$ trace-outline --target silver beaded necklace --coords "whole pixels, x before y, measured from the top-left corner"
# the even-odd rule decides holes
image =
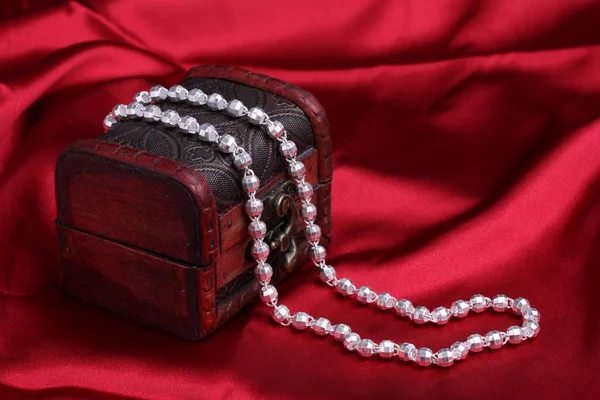
[[[478,353],[485,348],[498,349],[507,343],[517,344],[537,336],[540,330],[540,313],[521,297],[513,299],[501,293],[492,298],[477,294],[471,297],[469,301],[459,300],[453,302],[450,308],[440,306],[431,311],[422,306],[414,307],[409,300],[396,298],[384,292],[378,294],[366,286],[357,287],[349,278],[338,279],[334,268],[326,263],[326,249],[320,245],[321,229],[315,223],[317,208],[311,201],[314,187],[305,180],[306,170],[304,164],[296,159],[297,149],[295,143],[287,138],[286,130],[281,122],[271,120],[263,109],[256,107],[249,109],[239,100],[228,101],[218,93],[207,95],[199,89],[188,90],[182,86],[176,85],[168,89],[162,86],[154,86],[150,90],[137,93],[130,105],[118,104],[104,120],[104,130],[125,119],[141,119],[162,124],[170,128],[176,128],[184,134],[197,136],[208,143],[215,143],[220,151],[232,155],[235,167],[243,172],[241,181],[242,187],[249,197],[244,206],[250,221],[248,231],[253,240],[251,252],[256,261],[255,274],[261,285],[260,298],[271,310],[272,319],[283,326],[291,326],[298,330],[310,330],[319,335],[330,335],[350,351],[355,351],[363,357],[370,357],[377,354],[384,359],[397,357],[404,361],[412,361],[421,366],[437,365],[448,368],[456,361],[465,359],[470,352]],[[269,254],[269,247],[263,240],[267,232],[267,226],[261,219],[264,203],[255,196],[261,183],[251,168],[252,160],[246,150],[237,145],[235,138],[228,134],[220,135],[212,124],[200,124],[193,116],[181,116],[174,110],[162,110],[158,104],[169,101],[177,102],[186,101],[194,106],[205,106],[214,111],[223,111],[234,118],[246,118],[250,123],[264,128],[270,138],[279,142],[279,149],[288,164],[287,170],[297,187],[297,193],[302,202],[301,215],[306,224],[305,236],[310,245],[310,258],[319,271],[320,280],[344,296],[353,297],[363,304],[375,304],[380,310],[394,310],[399,316],[410,318],[416,325],[430,322],[440,325],[446,324],[451,317],[464,318],[472,311],[478,313],[490,308],[500,313],[510,309],[524,321],[521,326],[511,326],[505,331],[490,331],[485,336],[478,334],[471,335],[464,341],[459,341],[436,352],[424,347],[418,349],[411,343],[398,344],[390,340],[385,340],[378,344],[367,338],[362,338],[347,325],[342,323],[334,325],[326,318],[315,318],[304,312],[291,313],[288,307],[278,302],[278,292],[270,282],[274,270],[266,261]]]

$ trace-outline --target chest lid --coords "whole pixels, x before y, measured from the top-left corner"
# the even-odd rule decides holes
[[[117,124],[98,139],[89,139],[73,144],[63,152],[57,167],[58,223],[194,266],[209,265],[220,254],[248,236],[244,225],[235,222],[244,220],[243,205],[244,197],[239,184],[239,173],[233,166],[230,158],[217,151],[210,145],[157,124],[136,120]],[[207,93],[220,93],[228,100],[237,99],[248,105],[261,107],[274,119],[281,121],[286,127],[289,136],[298,146],[299,156],[308,166],[308,181],[317,189],[331,180],[331,154],[327,120],[321,107],[312,95],[290,84],[240,69],[214,66],[203,66],[192,69],[181,84],[189,89],[198,88]],[[230,133],[253,157],[253,169],[261,181],[262,193],[270,192],[285,179],[285,161],[276,148],[278,143],[268,138],[261,128],[251,125],[244,119],[235,119],[225,114],[184,103],[172,103],[168,106],[182,115],[193,115],[200,123],[209,122],[222,134]],[[323,218],[328,218],[329,211],[324,209]]]

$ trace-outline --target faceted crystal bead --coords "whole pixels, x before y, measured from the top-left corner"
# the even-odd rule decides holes
[[[442,367],[447,367],[451,366],[454,362],[454,359],[452,350],[447,348],[446,348],[439,350],[437,358],[438,361],[438,365]]]
[[[524,333],[527,338],[533,338],[537,337],[540,331],[540,326],[538,322],[530,320],[531,321],[527,321],[522,325],[523,331]]]
[[[213,143],[217,142],[219,135],[213,125],[206,123],[200,125],[198,134],[201,139],[208,142]]]
[[[306,169],[303,163],[298,161],[296,161],[289,166],[289,173],[291,177],[298,180],[303,178],[306,174]]]
[[[423,347],[425,348],[420,348],[417,352],[415,361],[418,365],[423,366],[428,366],[431,364],[433,355],[433,351],[431,349],[427,348]]]
[[[270,137],[274,139],[277,139],[283,135],[286,131],[282,123],[278,121],[273,121],[272,123],[267,126],[267,132]]]
[[[524,334],[522,328],[518,326],[512,326],[508,328],[507,332],[507,336],[510,343],[514,344],[518,344],[522,342],[524,338]]]
[[[539,322],[541,318],[540,314],[536,308],[531,308],[530,306],[523,314],[523,318],[526,320],[530,320],[534,321]]]
[[[492,303],[493,309],[498,312],[504,312],[509,306],[509,300],[507,296],[502,294],[499,294],[493,297]]]
[[[284,323],[288,321],[290,317],[290,312],[288,308],[286,306],[282,305],[277,305],[279,306],[274,307],[273,314],[272,316],[275,321],[279,323]]]
[[[192,117],[192,119],[190,121],[187,125],[187,133],[192,134],[197,134],[199,131],[199,127],[200,125],[195,118]]]
[[[246,201],[245,206],[245,210],[248,216],[251,217],[258,217],[262,214],[264,207],[264,206],[263,202],[259,199],[250,199]]]
[[[143,105],[148,105],[152,100],[151,96],[150,96],[149,92],[145,91],[141,91],[137,93],[136,93],[134,97],[134,101],[135,101],[142,104]]]
[[[159,106],[155,105],[150,105],[145,108],[144,115],[144,119],[149,122],[157,122],[161,120],[162,115],[162,111]]]
[[[338,324],[334,326],[333,327],[332,335],[336,341],[340,342],[344,341],[345,336],[350,333],[351,333],[351,329],[348,325],[342,324]]]
[[[306,313],[302,312],[297,312],[292,318],[292,324],[295,329],[299,330],[303,330],[309,327],[309,325],[312,319],[312,317]]]
[[[355,293],[356,288],[352,281],[346,278],[343,278],[337,283],[336,290],[341,294],[345,296],[349,296]]]
[[[145,109],[144,105],[141,104],[137,102],[131,102],[127,107],[127,113],[128,117],[133,118],[139,118],[143,117]]]
[[[161,120],[163,123],[169,127],[176,127],[181,119],[179,115],[176,111],[172,110],[166,110],[162,115]]]
[[[105,118],[103,124],[105,132],[106,131],[107,131],[117,122],[113,115],[112,114],[108,114]]]
[[[396,303],[396,299],[388,293],[382,292],[384,293],[380,293],[377,297],[376,303],[378,308],[383,310],[387,310],[392,308],[394,307]]]
[[[374,301],[377,295],[376,294],[372,289],[366,286],[362,286],[357,290],[356,295],[356,299],[361,303],[365,304],[370,303]]]
[[[336,278],[336,273],[335,269],[331,266],[326,265],[321,268],[320,273],[320,277],[321,281],[326,282],[328,282]]]
[[[317,209],[315,205],[311,203],[303,203],[301,207],[301,214],[304,220],[310,221],[314,220],[317,215]]]
[[[317,335],[321,335],[322,336],[332,332],[333,329],[331,324],[329,320],[321,317],[315,321],[311,328]]]
[[[468,337],[466,343],[469,348],[470,352],[478,352],[482,351],[485,346],[485,338],[482,336],[478,334],[473,334]]]
[[[363,339],[361,340],[360,340],[357,346],[357,351],[361,356],[366,357],[370,357],[375,354],[376,345],[372,340],[368,339]]]
[[[318,242],[321,237],[321,229],[318,225],[313,224],[309,225],[305,228],[305,236],[308,242]]]
[[[501,348],[503,344],[503,340],[502,336],[500,332],[496,330],[495,330],[488,332],[485,339],[487,344],[490,349],[497,349]]]
[[[402,300],[398,300],[395,306],[395,310],[398,315],[404,317],[412,315],[415,309],[411,301],[404,299],[400,299]]]
[[[278,293],[274,285],[266,285],[261,288],[260,295],[261,300],[266,303],[270,303],[277,299],[278,297]]]
[[[164,87],[160,85],[156,85],[158,86],[153,86],[150,90],[150,96],[154,102],[158,102],[166,100],[168,95],[168,90]]]
[[[314,192],[313,190],[313,186],[310,184],[305,182],[298,185],[297,186],[298,195],[300,199],[305,200],[310,200]]]
[[[291,158],[296,156],[297,154],[297,147],[295,143],[291,141],[286,141],[280,144],[280,153],[286,158]]]
[[[209,96],[206,104],[209,109],[217,111],[223,110],[225,109],[227,105],[227,101],[220,94],[214,93]]]
[[[228,134],[226,134],[221,136],[218,142],[218,144],[219,150],[225,153],[232,153],[236,150],[237,146],[237,144],[235,138]]]
[[[183,117],[182,117],[178,124],[179,128],[186,133],[190,133],[188,129],[192,123],[198,124],[195,118],[190,116],[185,116]]]
[[[255,125],[260,125],[264,123],[265,122],[267,118],[267,114],[262,109],[258,107],[254,107],[249,110],[247,114],[247,118],[249,122]]]
[[[380,357],[388,359],[394,357],[396,349],[396,345],[393,341],[389,340],[383,340],[379,345],[379,353]]]
[[[269,263],[262,263],[264,264],[259,264],[255,267],[254,272],[256,277],[258,281],[265,283],[269,283],[271,278],[273,274],[273,270]]]
[[[252,256],[257,260],[264,261],[268,258],[270,251],[270,250],[269,246],[265,243],[261,241],[253,244],[251,251]]]
[[[420,306],[415,308],[414,312],[412,315],[412,319],[415,323],[419,324],[423,324],[430,320],[431,316],[430,312],[427,308],[423,306]]]
[[[193,105],[198,106],[206,104],[208,97],[202,90],[198,89],[191,89],[188,94],[188,102],[192,104]]]
[[[402,343],[399,347],[398,353],[398,357],[403,361],[408,361],[415,360],[417,355],[417,348],[413,344],[404,342],[406,343]]]
[[[116,121],[123,120],[121,119],[125,119],[128,117],[127,110],[127,106],[123,104],[119,104],[114,107],[112,111],[112,115]]]
[[[248,229],[248,231],[251,238],[256,239],[263,239],[265,236],[267,232],[267,228],[266,224],[262,221],[258,220],[254,220],[249,224]]]
[[[229,102],[226,108],[226,112],[231,116],[235,117],[239,117],[243,115],[247,110],[247,109],[242,102],[236,99],[234,99]]]
[[[434,322],[439,325],[442,325],[447,324],[450,318],[450,314],[448,309],[444,307],[437,307],[437,308],[433,310],[431,314],[432,320]]]
[[[467,302],[463,300],[458,300],[453,303],[451,307],[451,311],[454,316],[458,318],[463,318],[467,316],[469,312],[470,308],[470,304]]]
[[[520,297],[516,299],[515,299],[513,303],[512,308],[513,312],[518,315],[522,315],[530,306],[528,300],[525,299],[521,297]]]
[[[242,179],[242,186],[245,191],[249,194],[254,193],[259,189],[260,183],[259,178],[254,175],[245,175]]]
[[[473,296],[472,296],[470,300],[471,311],[472,310],[477,313],[483,312],[486,308],[487,304],[487,300],[486,299],[483,295],[477,294]]]
[[[188,96],[188,90],[182,86],[180,85],[175,85],[170,88],[168,92],[168,99],[174,102],[178,102],[186,100]]]
[[[466,358],[468,356],[469,350],[468,346],[463,342],[457,341],[451,347],[452,353],[453,351],[453,356],[455,360],[462,360]]]
[[[234,157],[234,164],[237,169],[243,169],[252,165],[252,159],[251,157],[245,150],[241,151],[238,150],[235,154]]]
[[[345,348],[351,351],[355,350],[358,344],[361,339],[359,335],[355,332],[351,332],[347,334],[344,337],[343,343]]]
[[[270,264],[266,263],[262,264],[258,264],[255,268],[254,271],[256,276],[259,281],[264,282],[269,282],[273,274],[273,270]]]
[[[311,246],[309,252],[310,259],[315,263],[318,263],[325,260],[327,254],[326,249],[322,246],[319,245],[315,246]]]

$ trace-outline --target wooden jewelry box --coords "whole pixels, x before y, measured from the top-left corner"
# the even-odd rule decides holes
[[[247,231],[248,219],[244,211],[245,196],[241,189],[239,175],[230,158],[223,155],[212,145],[159,124],[136,119],[117,123],[98,139],[85,139],[72,143],[62,152],[56,167],[57,224],[61,259],[61,284],[66,292],[87,302],[107,308],[190,340],[201,340],[258,297],[258,284],[253,274],[254,263],[250,254],[250,238]],[[306,165],[308,182],[315,187],[314,199],[323,236],[321,243],[326,246],[331,238],[330,198],[332,173],[330,137],[326,115],[320,104],[310,93],[285,82],[237,68],[218,66],[199,66],[190,70],[181,84],[188,89],[197,88],[208,94],[219,93],[229,100],[238,99],[248,106],[258,106],[285,125],[289,137],[298,145],[298,158]],[[274,141],[268,138],[263,129],[223,113],[181,102],[169,104],[169,108],[215,126],[219,133],[232,135],[252,156],[254,170],[261,182],[259,194],[265,205],[263,216],[269,231],[265,241],[272,249],[268,261],[274,268],[273,282],[278,283],[308,261],[307,243],[302,234],[304,225],[298,214],[300,208],[295,186],[285,173],[286,164]]]

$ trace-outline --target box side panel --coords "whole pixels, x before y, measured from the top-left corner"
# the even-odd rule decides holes
[[[198,340],[199,330],[197,292],[200,269],[190,267],[129,247],[59,225],[58,229],[61,248],[61,261],[62,285],[67,292],[87,302],[113,310],[190,340]]]
[[[56,188],[58,212],[58,222],[67,226],[177,260],[198,265],[210,265],[219,252],[217,216],[210,190],[201,177],[177,163],[126,147],[94,140],[96,148],[71,148],[62,153],[57,166],[56,175]]]

